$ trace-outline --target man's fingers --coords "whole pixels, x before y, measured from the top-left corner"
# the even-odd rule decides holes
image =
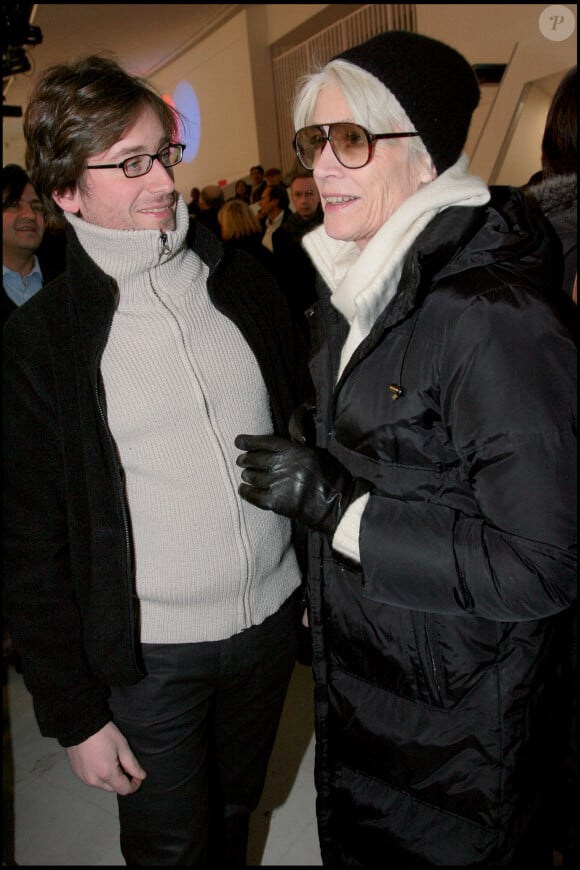
[[[127,744],[126,749],[120,749],[119,754],[120,770],[128,777],[136,780],[140,782],[145,779],[147,775],[146,772],[140,764]]]

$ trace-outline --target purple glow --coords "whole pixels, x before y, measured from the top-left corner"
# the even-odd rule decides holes
[[[186,146],[182,162],[189,163],[195,159],[199,149],[201,134],[201,121],[199,104],[194,89],[188,81],[180,81],[176,87],[173,96],[173,102],[176,108],[185,119],[181,134],[181,140]]]

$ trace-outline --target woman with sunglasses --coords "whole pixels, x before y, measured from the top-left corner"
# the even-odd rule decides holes
[[[296,519],[309,529],[308,611],[315,681],[317,814],[323,864],[357,866],[551,866],[551,841],[545,814],[568,723],[570,690],[559,680],[567,657],[575,589],[575,347],[549,296],[559,288],[559,263],[541,217],[529,210],[518,190],[492,188],[469,174],[462,150],[480,91],[469,63],[449,46],[410,32],[388,32],[344,52],[302,83],[295,102],[296,154],[313,173],[324,207],[324,222],[302,241],[318,271],[318,301],[312,313],[312,373],[317,395],[309,417],[303,407],[292,423],[293,441],[271,436],[238,435],[243,497],[256,506]]]

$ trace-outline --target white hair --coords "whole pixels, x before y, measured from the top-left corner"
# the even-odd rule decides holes
[[[346,61],[337,59],[330,62],[316,71],[300,78],[293,106],[293,115],[295,131],[313,123],[316,104],[320,94],[327,86],[338,86],[350,109],[353,122],[359,124],[372,133],[395,132],[414,132],[414,127],[405,111],[393,93],[373,75],[359,67]],[[432,161],[423,141],[420,137],[408,138],[409,156],[411,162],[432,168],[434,178],[436,174]]]

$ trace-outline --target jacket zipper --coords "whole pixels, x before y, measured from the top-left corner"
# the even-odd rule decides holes
[[[206,415],[215,437],[215,441],[223,459],[224,464],[227,466],[227,460],[225,456],[218,436],[214,429],[211,419],[210,411],[206,396],[202,389],[202,394]],[[176,323],[180,333],[182,343],[185,344],[181,327],[177,319],[160,296],[154,284],[150,274],[149,275],[149,281],[152,292],[161,305],[169,312]],[[248,579],[248,593],[244,598],[244,602],[247,610],[247,598],[249,595],[251,571],[251,562],[248,551],[246,546],[244,546],[244,554],[246,562],[246,576]],[[242,516],[238,507],[238,526],[241,540],[245,544],[246,539],[244,533]],[[167,245],[167,238],[166,234],[162,232],[161,237],[163,248],[160,254],[160,258],[165,253],[171,252]],[[208,285],[211,276],[219,264],[221,257],[208,272]]]
[[[441,706],[443,702],[443,695],[439,675],[442,670],[440,657],[437,651],[437,647],[432,641],[428,624],[426,617],[424,625],[425,639],[431,665],[431,673],[433,678],[435,690],[436,700]]]

